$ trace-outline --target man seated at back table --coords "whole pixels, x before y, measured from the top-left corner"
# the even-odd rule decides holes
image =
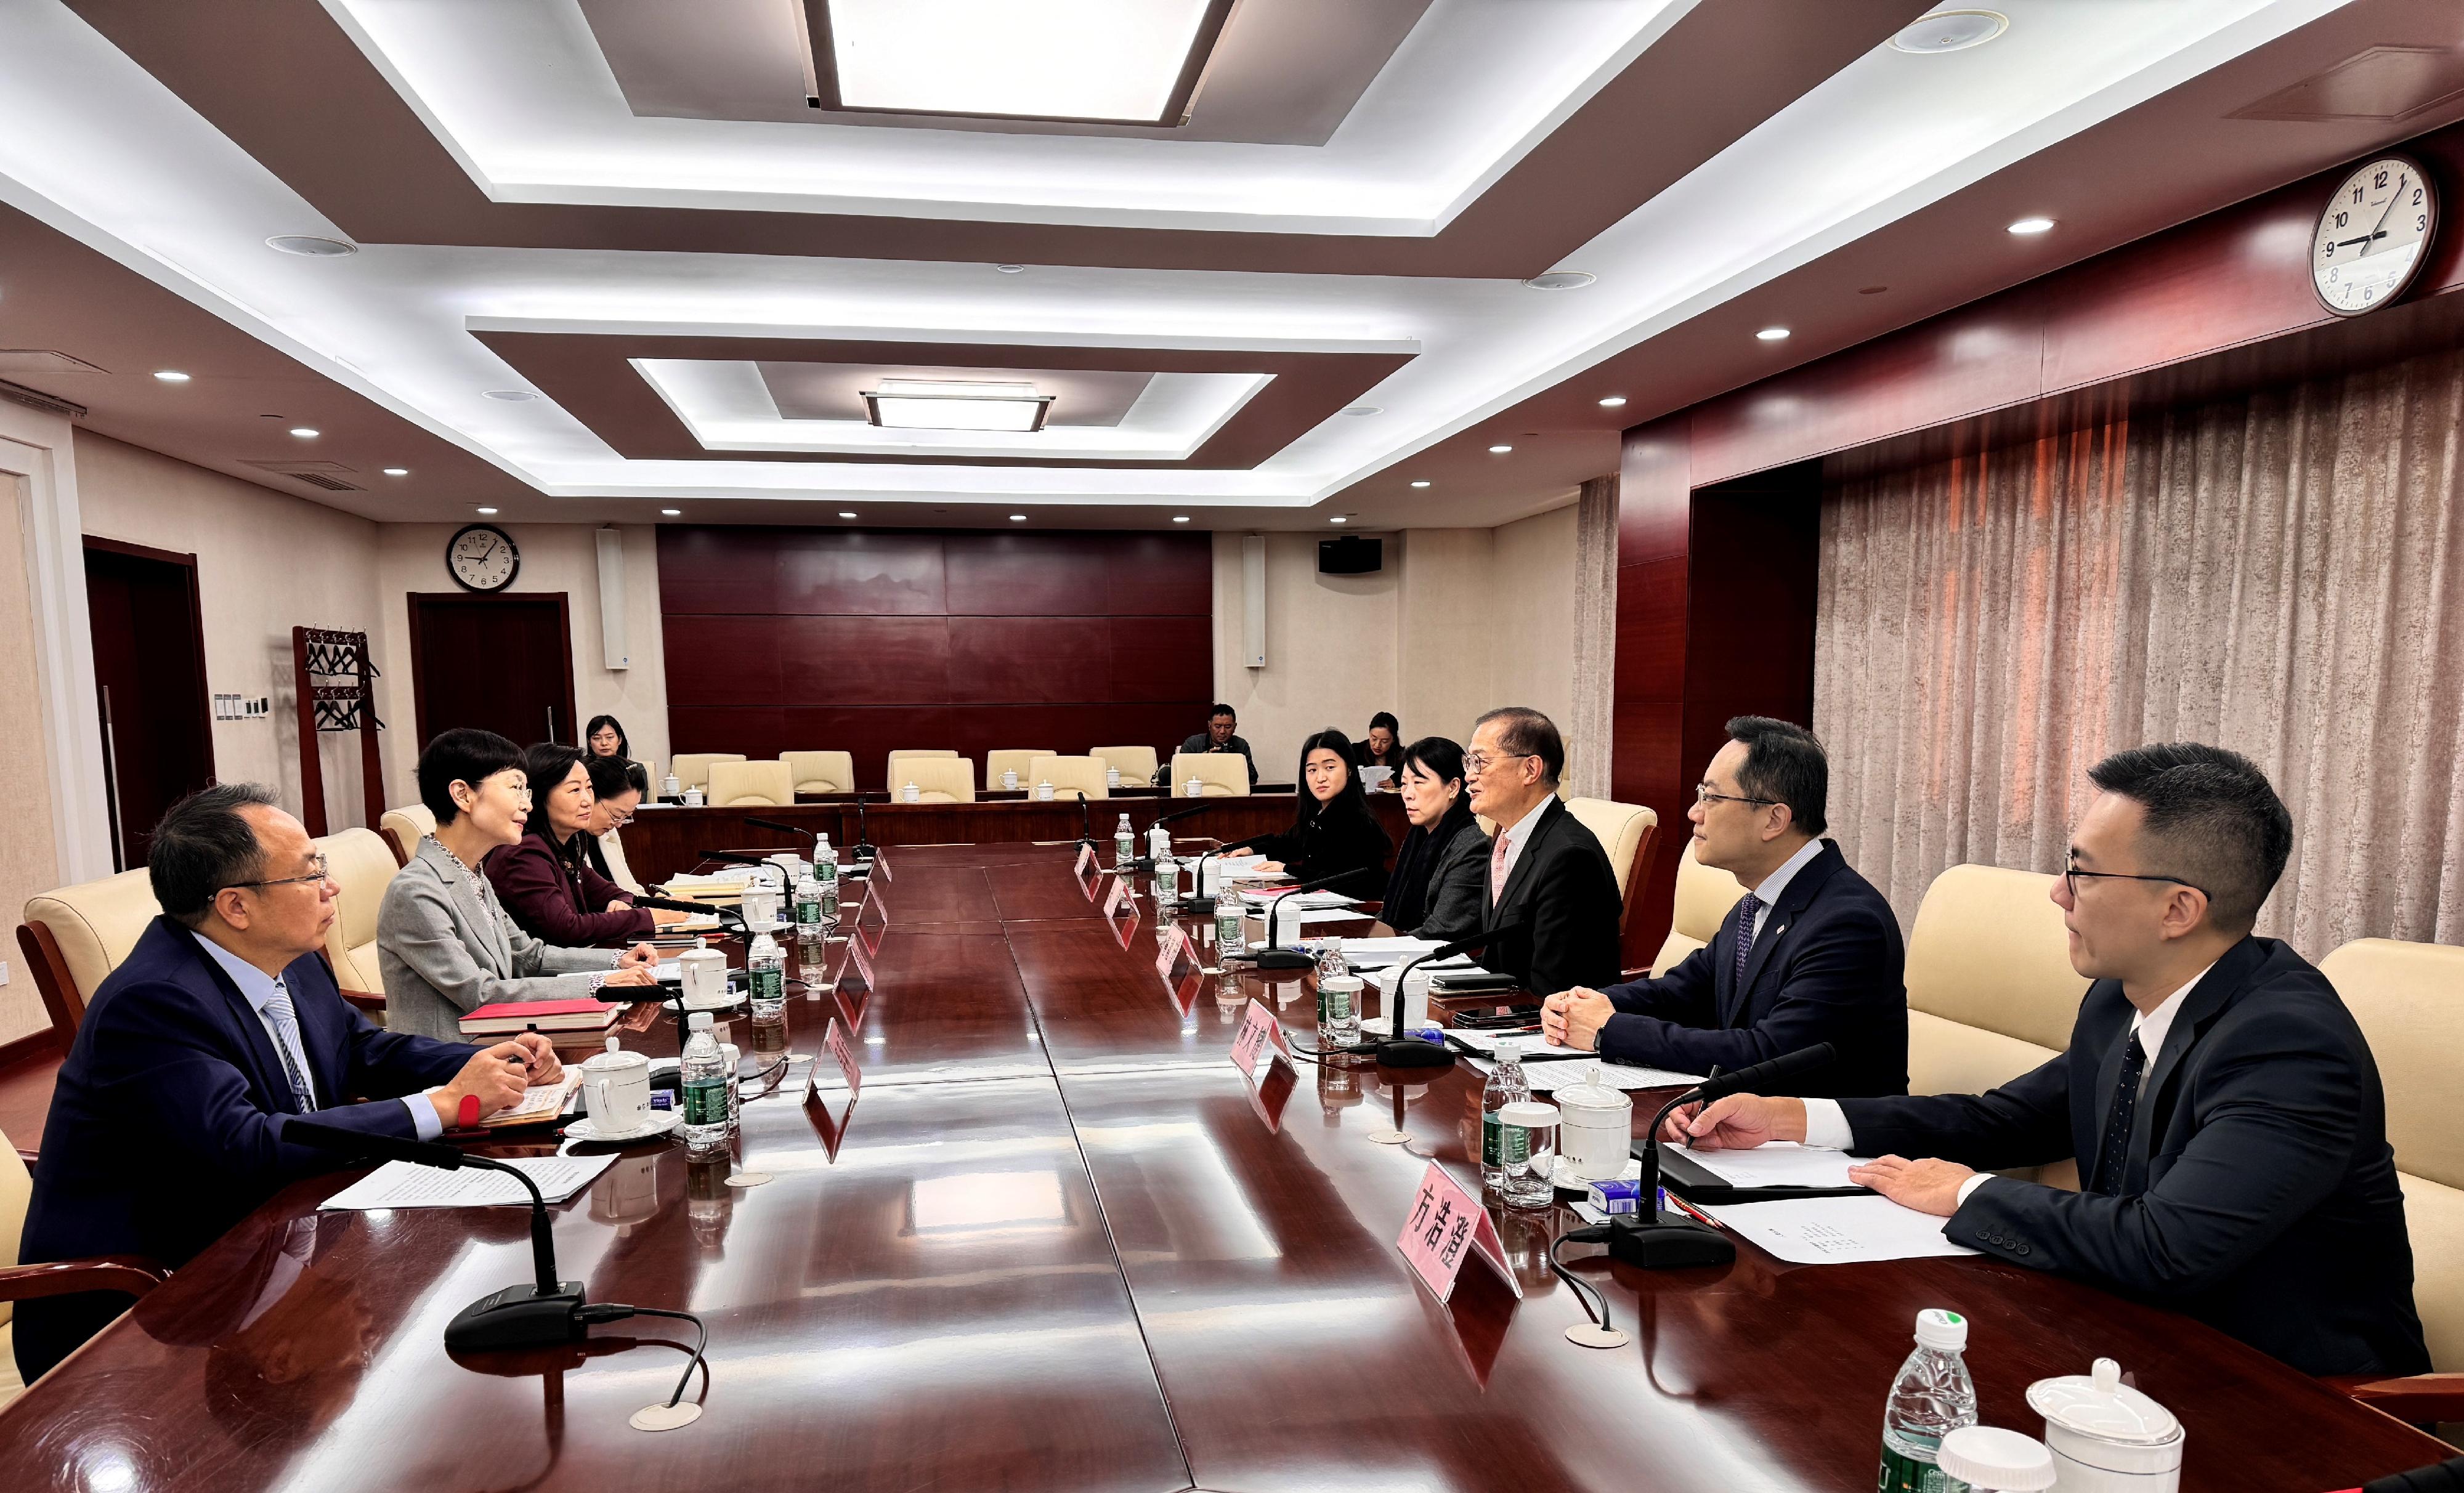
[[[2051,894],[2063,911],[2073,966],[2091,980],[2066,1053],[1986,1094],[1825,1100],[1736,1095],[1672,1115],[1663,1135],[1707,1148],[1743,1148],[1784,1139],[1879,1156],[1849,1176],[1916,1211],[1947,1217],[1947,1238],[2008,1262],[2067,1275],[2181,1310],[2312,1375],[2409,1374],[2431,1367],[2412,1296],[2413,1268],[2377,1067],[2362,1034],[2326,977],[2282,942],[2251,936],[2256,914],[2289,857],[2292,819],[2255,763],[2204,744],[2166,744],[2115,753],[2089,773],[2098,791],[2074,829],[2067,870]],[[2084,1190],[2076,1193],[1976,1171],[2026,1167],[2076,1158]]]
[[[256,784],[228,784],[204,790],[173,805],[154,831],[147,859],[151,886],[163,911],[97,992],[56,1077],[19,1254],[26,1263],[101,1255],[136,1255],[179,1267],[286,1184],[341,1163],[335,1154],[284,1140],[286,1122],[312,1113],[316,1123],[402,1138],[434,1139],[473,1096],[482,1116],[519,1102],[529,1085],[558,1082],[561,1066],[547,1040],[530,1032],[486,1048],[382,1031],[345,1002],[320,955],[339,890],[305,829]],[[129,1306],[118,1294],[81,1293],[17,1304],[13,1353],[30,1383]]]
[[[1729,738],[1708,765],[1689,815],[1697,862],[1730,872],[1749,889],[1709,942],[1661,976],[1596,989],[1578,987],[1549,996],[1543,1010],[1543,1031],[1552,1041],[1637,1065],[1697,1074],[1738,1068],[1822,1042],[1837,1047],[1837,1062],[1800,1077],[1797,1092],[1827,1095],[1903,1095],[1908,1084],[1903,946],[1895,914],[1884,897],[1826,840],[1827,761],[1819,741],[1804,728],[1765,716],[1738,716],[1726,723]]]
[[[1192,735],[1181,744],[1180,751],[1183,755],[1236,754],[1244,759],[1249,788],[1254,789],[1259,779],[1250,744],[1237,735],[1237,714],[1229,704],[1218,703],[1212,707],[1205,731]],[[1177,785],[1167,785],[1177,791]]]

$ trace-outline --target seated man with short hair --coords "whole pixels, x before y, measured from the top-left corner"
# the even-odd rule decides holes
[[[1820,834],[1827,826],[1827,760],[1818,738],[1799,726],[1764,716],[1738,716],[1726,723],[1729,738],[1710,762],[1689,813],[1697,862],[1730,872],[1749,889],[1726,916],[1712,940],[1660,977],[1550,995],[1543,1008],[1543,1030],[1554,1041],[1628,1064],[1695,1074],[1735,1069],[1828,1041],[1838,1050],[1836,1063],[1800,1076],[1795,1092],[1833,1096],[1903,1095],[1908,1086],[1903,940],[1891,906]]]
[[[1614,979],[1619,970],[1619,924],[1623,907],[1614,870],[1597,837],[1568,811],[1556,795],[1566,757],[1563,736],[1549,716],[1526,706],[1492,710],[1480,717],[1463,762],[1472,810],[1498,826],[1488,847],[1480,906],[1484,930],[1521,925],[1521,932],[1503,935],[1480,956],[1483,967],[1510,975],[1527,990],[1546,992]]]
[[[1663,1136],[1717,1149],[1789,1139],[1878,1156],[1849,1176],[1919,1212],[1948,1217],[1946,1237],[2006,1262],[2063,1274],[2183,1311],[2310,1374],[2404,1374],[2431,1368],[2412,1297],[2413,1264],[2377,1067],[2360,1029],[2324,976],[2286,945],[2250,932],[2290,852],[2292,819],[2257,766],[2235,753],[2198,744],[2161,744],[2116,753],[2090,771],[2096,796],[2074,829],[2066,874],[2055,884],[2076,970],[2091,979],[2066,1053],[1986,1094],[1826,1100],[1736,1095],[1672,1115]],[[1986,1174],[2067,1159],[2079,1163],[2080,1193]]]
[[[1230,704],[1217,703],[1210,710],[1206,730],[1191,736],[1183,741],[1179,750],[1183,755],[1236,754],[1243,757],[1250,788],[1254,789],[1259,779],[1250,744],[1237,735],[1237,715]]]
[[[310,1113],[320,1124],[407,1138],[433,1139],[472,1097],[482,1116],[518,1102],[529,1085],[558,1082],[562,1068],[547,1040],[531,1033],[486,1048],[381,1031],[343,1000],[320,954],[339,892],[308,834],[261,786],[232,783],[204,790],[172,806],[153,833],[147,866],[163,912],[98,990],[56,1079],[19,1254],[26,1263],[119,1253],[181,1266],[287,1183],[337,1166],[336,1155],[285,1140],[286,1122]],[[14,1356],[30,1382],[127,1307],[127,1300],[106,1292],[20,1302],[14,1315]]]

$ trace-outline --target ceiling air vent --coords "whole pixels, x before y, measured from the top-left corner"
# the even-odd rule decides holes
[[[340,474],[352,472],[354,469],[339,462],[317,460],[252,461],[243,464],[256,469],[288,477],[312,487],[330,492],[364,492],[365,488],[343,479]]]
[[[107,374],[107,370],[59,351],[47,349],[0,349],[0,376],[68,374]]]
[[[88,413],[87,406],[4,380],[0,380],[0,398],[45,412],[64,416],[71,419],[83,419]]]
[[[2383,44],[2367,48],[2324,70],[2235,111],[2232,118],[2299,121],[2396,121],[2464,96],[2464,49]]]

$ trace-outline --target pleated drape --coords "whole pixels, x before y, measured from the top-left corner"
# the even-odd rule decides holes
[[[1574,796],[1610,797],[1614,725],[1614,682],[1617,605],[1618,475],[1613,472],[1582,484],[1576,514],[1575,624],[1571,643],[1574,653],[1573,717],[1562,725],[1568,748],[1567,781]]]
[[[2084,772],[2104,752],[2145,741],[2196,739],[2242,750],[2266,768],[2296,819],[2295,855],[2259,925],[2313,957],[2360,935],[2464,942],[2464,691],[2456,667],[2464,658],[2464,353],[2444,353],[2368,372],[2102,426],[1835,488],[1823,506],[1815,719],[1832,753],[1834,829],[1850,860],[1887,892],[1905,924],[1934,875],[1962,861],[2057,870],[2070,823],[2090,794]]]

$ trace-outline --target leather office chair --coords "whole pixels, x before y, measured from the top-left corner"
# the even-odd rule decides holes
[[[1022,775],[1022,781],[1033,791],[1040,791],[1041,784],[1048,780],[1053,784],[1055,800],[1101,800],[1110,798],[1105,759],[1091,756],[1063,756],[1046,754],[1034,758],[1027,773]]]
[[[672,756],[669,770],[677,778],[680,792],[698,786],[707,790],[711,765],[719,761],[741,762],[747,759],[743,754],[685,753]],[[653,779],[654,791],[659,785],[658,779]]]
[[[794,792],[801,794],[841,794],[854,792],[852,754],[843,751],[790,751],[781,753],[780,760],[788,765]]]
[[[1053,748],[1033,749],[997,749],[986,751],[982,789],[987,792],[1003,789],[1002,775],[1005,770],[1017,772],[1020,789],[1032,789],[1038,779],[1029,775],[1035,758],[1058,755]]]
[[[1657,837],[1657,813],[1647,806],[1601,799],[1571,798],[1564,800],[1566,809],[1599,840],[1615,871],[1621,900],[1620,933],[1629,919],[1646,872]]]
[[[906,759],[947,759],[958,757],[957,752],[952,749],[895,749],[888,754],[885,782],[889,794],[894,800],[898,798],[905,779],[900,774],[900,764]]]
[[[18,1151],[0,1136],[0,1406],[5,1406],[22,1388],[13,1358],[13,1303],[31,1298],[90,1290],[110,1290],[140,1297],[166,1279],[168,1272],[154,1262],[135,1257],[110,1257],[28,1265],[16,1262],[32,1188],[29,1167],[33,1153]]]
[[[752,761],[741,759],[714,761],[710,766],[706,802],[713,806],[778,806],[794,804],[795,795],[792,771],[783,760]]]
[[[160,910],[152,892],[147,871],[141,867],[93,882],[56,889],[29,898],[17,934],[18,946],[64,1047],[81,1022],[87,1001],[105,977],[125,957]]]
[[[1184,793],[1187,781],[1194,776],[1201,780],[1201,797],[1243,797],[1251,794],[1245,760],[1235,753],[1175,753],[1170,769],[1170,790],[1175,797]]]
[[[2399,1174],[2415,1269],[2414,1296],[2435,1372],[2429,1375],[2340,1385],[2357,1397],[2409,1422],[2464,1421],[2464,948],[2384,939],[2361,939],[2335,949],[2320,963],[2364,1031],[2379,1069],[2386,1099],[2386,1126]]]
[[[1697,860],[1690,833],[1682,852],[1675,884],[1672,927],[1648,972],[1657,978],[1715,936],[1729,909],[1745,894],[1746,889],[1728,872],[1705,866]]]
[[[328,859],[329,873],[339,888],[335,921],[326,933],[326,959],[344,997],[382,1026],[385,1000],[377,956],[377,924],[385,891],[399,868],[390,845],[375,831],[353,827],[315,842]]]
[[[386,809],[381,819],[379,832],[394,850],[398,866],[407,865],[422,838],[434,832],[436,825],[433,813],[423,803],[414,803]]]
[[[1105,760],[1108,765],[1119,769],[1124,784],[1146,785],[1154,781],[1158,761],[1155,748],[1144,746],[1100,746],[1089,749],[1092,755]]]
[[[919,790],[918,801],[928,803],[975,802],[974,765],[953,753],[946,757],[910,757],[898,762],[889,790],[892,801],[904,802],[904,787],[912,781]]]

